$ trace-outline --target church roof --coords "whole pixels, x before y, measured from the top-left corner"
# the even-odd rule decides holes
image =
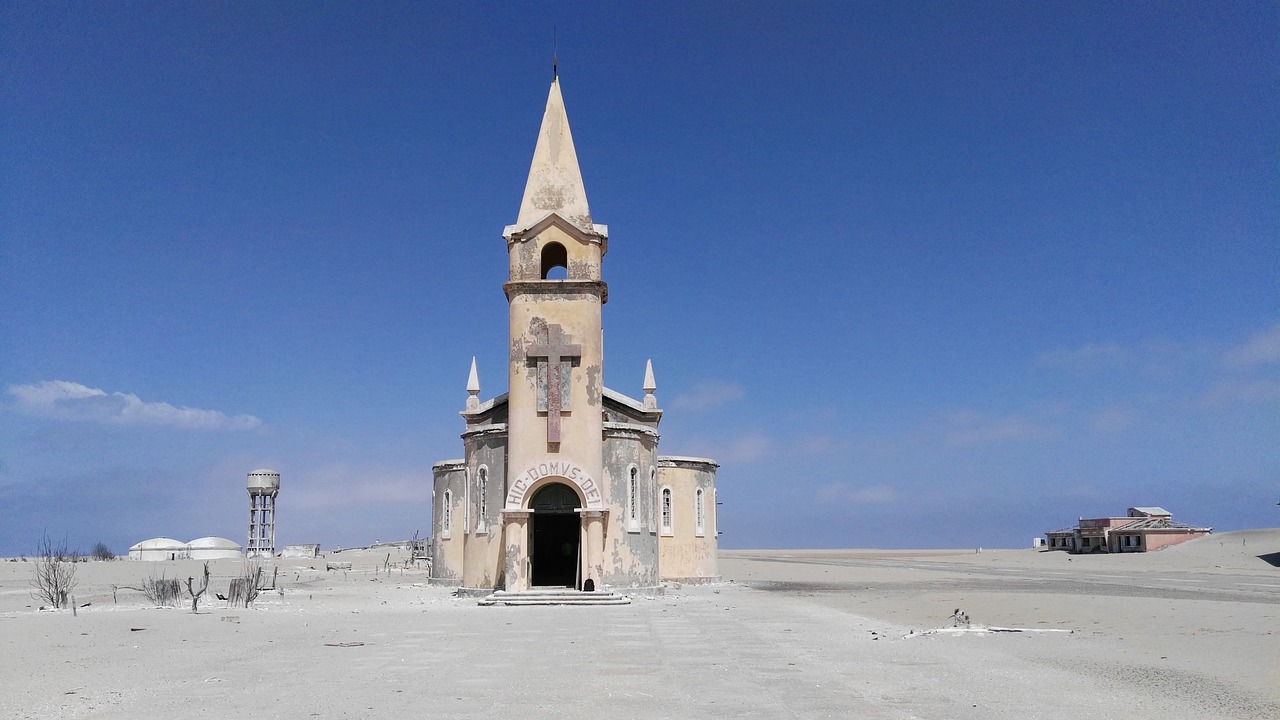
[[[642,402],[628,396],[619,392],[606,387],[602,389],[604,397],[639,413],[647,412],[643,406]]]
[[[655,408],[646,408],[642,402],[604,386],[602,407],[607,411],[612,411],[621,416],[629,418],[628,422],[650,423],[656,426],[662,415],[662,410]]]
[[[465,417],[478,416],[505,408],[508,398],[508,393],[503,393],[495,397],[480,403],[477,408],[463,411],[459,413]]]
[[[553,212],[584,232],[605,235],[608,230],[603,226],[593,225],[572,137],[557,77],[552,81],[516,225],[507,227],[504,235],[510,237],[513,233],[527,230]]]
[[[603,391],[604,404],[607,408],[618,410],[636,420],[653,422],[662,415],[662,411],[657,409],[646,409],[642,402],[604,386]],[[460,413],[463,417],[469,418],[468,423],[486,414],[499,413],[505,411],[508,401],[508,394],[504,393],[479,404],[479,408],[464,411]]]

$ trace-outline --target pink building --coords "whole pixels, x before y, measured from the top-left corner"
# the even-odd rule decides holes
[[[1073,553],[1112,552],[1143,552],[1155,550],[1208,534],[1213,530],[1208,527],[1197,527],[1173,521],[1168,511],[1158,507],[1136,507],[1128,509],[1127,517],[1081,518],[1076,526],[1046,533],[1047,548],[1051,550],[1063,550]]]

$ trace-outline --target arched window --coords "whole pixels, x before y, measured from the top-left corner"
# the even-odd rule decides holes
[[[695,534],[702,537],[705,533],[704,496],[704,489],[698,488],[695,494]]]
[[[487,528],[487,468],[482,466],[478,472],[477,492],[478,496],[477,503],[477,532],[485,532]]]
[[[638,468],[632,465],[629,469],[628,486],[627,512],[628,522],[628,530],[633,532],[639,530],[638,515]]]
[[[567,279],[567,252],[564,246],[556,242],[549,242],[541,250],[541,279]]]
[[[657,494],[656,469],[651,466],[650,471],[650,481],[646,490],[646,501],[651,509],[650,513],[648,513],[648,529],[650,533],[656,533],[657,529],[656,524],[657,513],[653,512],[652,509],[657,503]]]
[[[673,535],[673,519],[672,492],[670,487],[663,487],[661,493],[661,531],[663,535]]]
[[[449,537],[451,533],[452,519],[452,494],[450,490],[446,489],[443,496],[443,504],[441,512],[441,532],[444,537]]]

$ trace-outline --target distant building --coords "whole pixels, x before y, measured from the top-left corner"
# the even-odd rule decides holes
[[[242,556],[242,549],[240,545],[229,539],[218,537],[205,537],[190,541],[187,545],[189,558],[195,560],[238,559]]]
[[[236,559],[241,557],[241,546],[228,539],[210,536],[201,538],[185,543],[171,538],[163,537],[145,540],[130,547],[128,555],[129,559],[147,561]]]
[[[1126,517],[1080,518],[1076,526],[1045,533],[1049,550],[1062,550],[1074,553],[1109,552],[1143,552],[1155,550],[1209,534],[1213,528],[1193,526],[1171,520],[1171,512],[1159,507],[1129,507]]]
[[[128,557],[132,560],[154,561],[177,560],[184,560],[189,558],[189,550],[187,544],[171,538],[160,537],[142,541],[130,547]]]
[[[282,558],[303,558],[310,559],[319,557],[319,544],[294,544],[292,545],[285,545],[281,554]]]

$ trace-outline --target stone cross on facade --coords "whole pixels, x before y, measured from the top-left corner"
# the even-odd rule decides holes
[[[535,344],[528,349],[527,358],[533,361],[544,357],[547,361],[546,385],[547,425],[547,443],[560,443],[562,403],[562,386],[564,375],[562,368],[562,361],[581,357],[581,345],[569,344],[570,337],[562,333],[560,325],[548,325],[546,344]]]

